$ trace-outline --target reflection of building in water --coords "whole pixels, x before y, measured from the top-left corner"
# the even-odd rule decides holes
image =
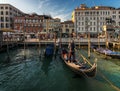
[[[41,69],[44,71],[45,75],[48,75],[50,63],[52,62],[52,57],[46,58],[46,56],[42,62],[43,63]]]

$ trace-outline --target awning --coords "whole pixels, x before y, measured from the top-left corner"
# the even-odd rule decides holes
[[[0,29],[1,32],[16,32],[14,30],[7,28],[4,28]]]
[[[47,32],[40,32],[37,34],[47,34]]]

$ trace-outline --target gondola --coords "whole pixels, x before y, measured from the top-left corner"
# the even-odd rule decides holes
[[[65,50],[62,50],[61,57],[66,65],[73,71],[77,74],[84,77],[95,77],[97,68],[97,64],[95,63],[90,67],[89,65],[89,68],[87,62],[85,63],[86,62],[80,63],[78,62],[80,61],[75,60],[72,62],[71,63],[68,59],[67,61],[67,56],[65,55],[69,55],[68,54],[67,50],[63,49]]]
[[[106,56],[112,58],[120,59],[120,52],[116,52],[105,48],[99,47],[101,48],[95,48],[94,46],[93,50],[98,53]]]
[[[45,54],[44,52],[45,57],[53,56],[54,52],[54,44],[48,44],[46,48],[45,49]]]

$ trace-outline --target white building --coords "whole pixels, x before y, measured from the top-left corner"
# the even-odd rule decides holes
[[[88,31],[92,34],[90,35],[95,35],[96,37],[97,33],[98,33],[102,31],[103,29],[103,25],[106,25],[106,18],[110,18],[115,22],[113,23],[117,26],[120,26],[120,9],[117,9],[113,7],[104,6],[100,6],[88,7],[84,4],[81,4],[79,8],[78,6],[73,12],[72,15],[72,19],[74,23],[76,33],[82,33],[80,34],[87,33]]]
[[[13,29],[14,28],[14,24],[13,26],[14,23],[13,20],[14,16],[20,16],[24,14],[23,12],[13,6],[9,4],[0,4],[0,28],[9,28]]]

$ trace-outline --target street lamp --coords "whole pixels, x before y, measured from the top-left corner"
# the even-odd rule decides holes
[[[85,23],[86,29],[88,40],[88,58],[90,58],[90,31],[88,31],[89,25],[90,27],[89,21],[87,16],[85,19]]]

